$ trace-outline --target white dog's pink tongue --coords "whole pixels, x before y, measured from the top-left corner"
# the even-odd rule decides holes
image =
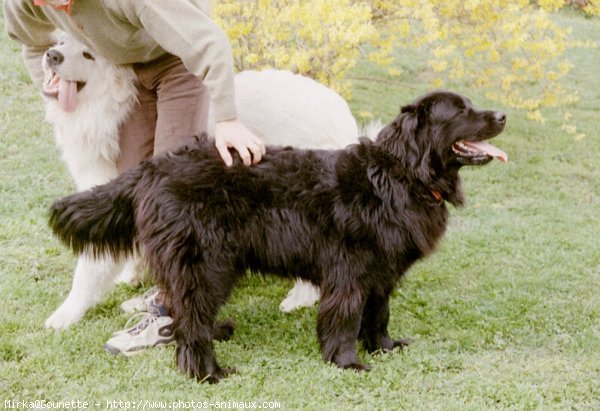
[[[465,141],[464,144],[489,155],[497,158],[501,161],[505,163],[508,161],[508,156],[505,152],[490,144],[484,141],[475,142],[469,141],[470,142]]]
[[[61,78],[59,82],[58,89],[58,101],[60,106],[63,111],[69,112],[73,112],[76,108],[78,103],[77,90],[77,82],[65,80]]]

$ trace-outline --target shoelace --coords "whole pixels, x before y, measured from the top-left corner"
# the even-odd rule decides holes
[[[159,317],[159,313],[157,309],[153,307],[149,306],[147,312],[140,312],[135,314],[129,318],[125,325],[124,329],[115,333],[115,335],[119,334],[128,333],[132,335],[137,335],[148,327],[152,323],[156,321]],[[135,326],[131,327],[132,324],[134,324],[134,319],[137,323]]]
[[[151,296],[153,296],[158,293],[158,289],[155,285],[154,287],[152,287],[145,292],[144,292],[140,298],[144,305],[148,305],[148,304],[147,300],[150,299]],[[153,300],[155,298],[152,298],[152,302]]]
[[[154,285],[140,296],[129,300],[123,304],[128,304],[133,305],[133,312],[137,311],[139,312],[143,312],[147,311],[147,306],[148,308],[150,302],[154,301],[154,299],[158,294],[158,288]],[[133,303],[135,300],[135,304]]]
[[[157,293],[158,289],[156,286],[153,286],[145,292],[143,293],[141,298],[144,299],[148,298],[149,296],[154,294]]]

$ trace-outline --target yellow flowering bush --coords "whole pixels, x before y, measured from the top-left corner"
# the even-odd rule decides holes
[[[487,91],[487,96],[510,106],[527,110],[529,119],[544,122],[540,108],[573,102],[578,97],[562,87],[560,81],[573,67],[563,56],[567,45],[568,29],[560,27],[550,19],[549,13],[564,7],[564,0],[537,0],[535,5],[528,0],[497,0],[492,2],[476,0],[373,0],[374,14],[380,18],[382,27],[388,27],[397,44],[417,45],[428,52],[432,86],[442,87],[450,81],[463,80]]]
[[[349,92],[349,85],[345,78],[346,74],[354,67],[361,54],[361,47],[366,44],[377,44],[378,34],[371,22],[371,9],[368,3],[349,0],[223,0],[214,4],[213,11],[217,21],[226,31],[232,43],[235,63],[237,70],[252,69],[261,69],[269,67],[287,69],[316,79],[331,86],[347,96]],[[392,52],[390,47],[382,56],[383,59]]]
[[[600,16],[600,0],[565,0],[566,4],[575,6],[583,11],[587,14],[591,16]]]
[[[598,0],[588,0],[583,8],[583,9],[587,14],[596,16],[600,16],[600,1]]]
[[[540,108],[573,102],[578,97],[561,87],[561,80],[573,67],[564,57],[569,30],[554,23],[548,14],[565,6],[565,0],[499,0],[493,1],[471,0],[222,0],[214,4],[214,15],[231,40],[237,70],[271,68],[287,69],[312,77],[331,86],[343,95],[349,97],[349,84],[346,76],[361,57],[366,56],[373,63],[388,67],[390,74],[401,76],[400,71],[393,67],[394,55],[402,55],[402,48],[417,48],[428,57],[428,74],[432,87],[440,87],[457,80],[467,82],[487,91],[488,97],[513,107],[526,109],[531,120],[544,121]],[[586,0],[586,12],[598,14],[599,0]]]

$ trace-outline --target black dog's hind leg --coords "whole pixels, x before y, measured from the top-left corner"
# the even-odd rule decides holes
[[[220,322],[215,323],[214,328],[214,333],[213,338],[217,341],[228,341],[234,333],[235,326],[235,322],[231,319],[227,319]]]
[[[389,292],[381,293],[372,292],[368,297],[363,311],[361,328],[360,329],[359,337],[368,353],[373,353],[379,351],[390,351],[398,347],[402,348],[410,344],[410,340],[404,339],[393,340],[389,335],[388,331],[389,313]]]
[[[356,343],[361,323],[361,318],[364,305],[364,301],[359,289],[352,284],[347,283],[339,286],[321,285],[321,300],[317,324],[317,331],[323,359],[334,363],[342,368],[351,368],[362,371],[369,371],[370,366],[359,363],[356,352]]]

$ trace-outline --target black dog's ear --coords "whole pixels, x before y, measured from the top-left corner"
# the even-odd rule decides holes
[[[382,129],[377,138],[378,143],[390,153],[409,166],[415,165],[415,157],[418,151],[416,144],[415,133],[416,135],[418,124],[418,117],[416,113],[415,107],[411,105],[402,107],[401,112],[393,121]]]
[[[408,172],[412,173],[417,178],[425,182],[429,182],[430,176],[429,161],[430,149],[419,135],[420,131],[420,122],[424,121],[421,117],[418,106],[413,105],[409,105],[401,107],[401,112],[392,123],[386,126],[380,133],[377,140],[379,144],[398,159],[404,166]]]
[[[413,106],[404,106],[401,110],[400,114],[389,124],[383,128],[377,137],[377,141],[388,151],[400,160],[405,161],[409,164],[413,164],[412,154],[416,154],[415,151],[418,147],[411,147],[415,141],[414,137],[416,133],[419,122],[418,116],[416,114]],[[408,110],[412,107],[412,111]]]
[[[403,113],[410,113],[415,114],[416,112],[416,106],[411,104],[411,105],[402,106],[400,112]]]

